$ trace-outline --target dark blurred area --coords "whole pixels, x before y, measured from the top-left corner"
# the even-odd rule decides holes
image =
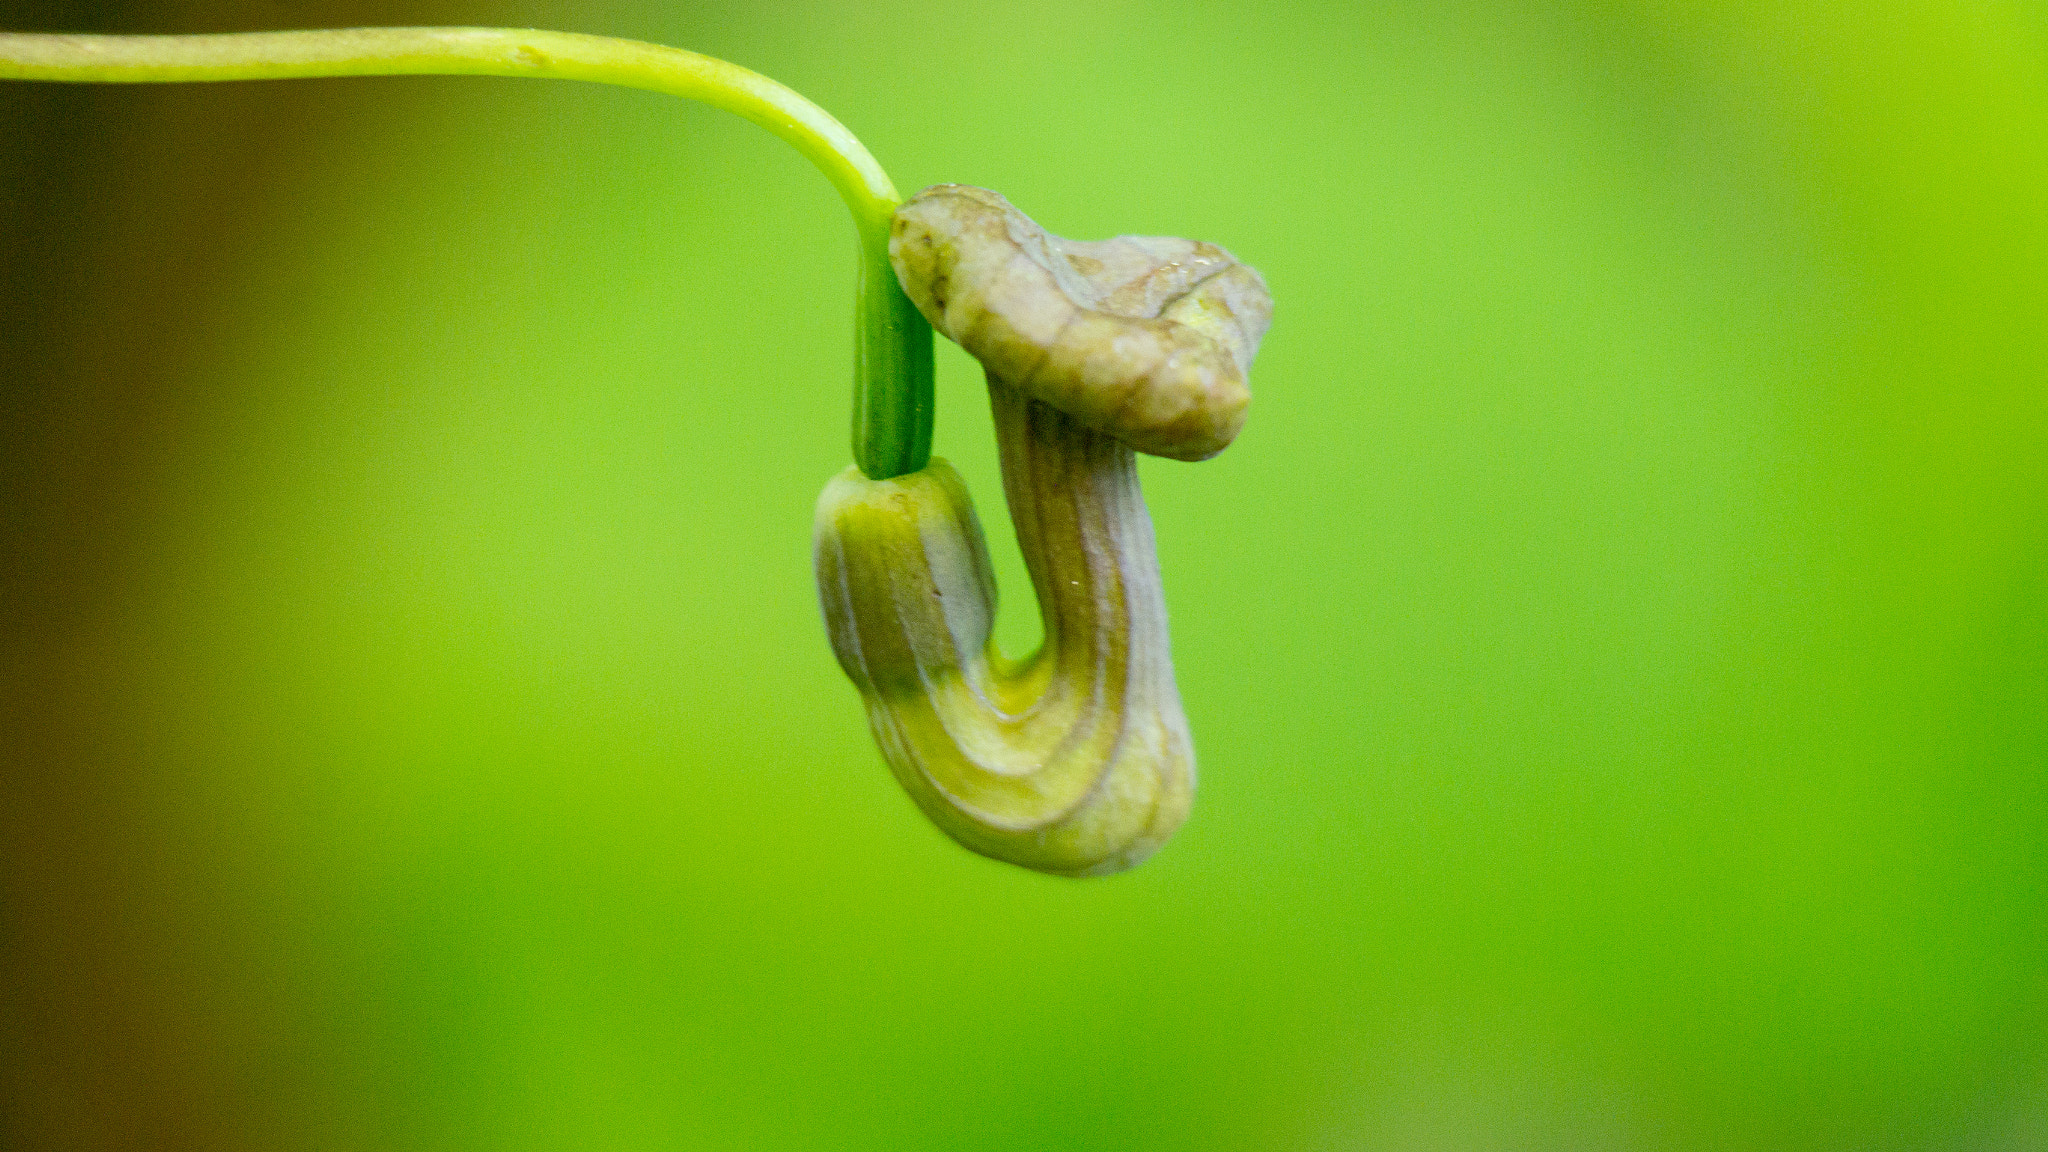
[[[255,1147],[263,1138],[240,1125],[266,1110],[253,1086],[237,1086],[216,1030],[185,985],[163,877],[148,865],[159,830],[132,803],[135,759],[108,752],[122,740],[105,700],[128,658],[107,628],[108,611],[131,589],[138,545],[133,525],[152,467],[224,398],[186,388],[191,336],[225,270],[252,256],[248,206],[237,193],[316,143],[329,118],[376,94],[335,92],[332,100],[281,102],[256,89],[16,85],[0,108],[0,389],[0,459],[5,461],[0,580],[7,688],[0,700],[0,896],[6,920],[0,1142],[11,1148]],[[0,4],[0,27],[18,31],[228,30],[266,24],[385,19],[391,6],[150,3]]]

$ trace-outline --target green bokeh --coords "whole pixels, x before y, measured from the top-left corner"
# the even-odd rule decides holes
[[[2034,3],[1831,5],[994,3],[250,4],[129,25],[143,32],[366,22],[536,24],[668,42],[766,71],[835,112],[908,190],[943,180],[991,186],[1059,234],[1170,233],[1220,241],[1267,275],[1278,302],[1245,436],[1210,464],[1144,463],[1203,782],[1194,819],[1152,863],[1112,880],[1060,882],[969,856],[926,825],[889,779],[821,632],[807,560],[811,501],[845,459],[854,238],[831,189],[787,148],[740,120],[643,93],[503,80],[348,81],[119,93],[0,87],[0,148],[24,139],[0,192],[47,215],[3,256],[53,277],[7,297],[45,339],[13,341],[9,691],[7,1073],[23,1147],[858,1149],[2032,1149],[2048,1143],[2048,19]],[[937,445],[979,492],[993,539],[1007,531],[976,366],[942,345]],[[1010,645],[1032,641],[1020,564],[999,548]],[[14,27],[82,25],[25,8]]]

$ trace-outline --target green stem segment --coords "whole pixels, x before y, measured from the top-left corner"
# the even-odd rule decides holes
[[[853,215],[862,251],[857,299],[853,449],[858,467],[870,478],[883,479],[921,469],[929,459],[933,414],[932,331],[898,286],[887,255],[891,221],[900,199],[885,173],[853,135],[828,114],[790,89],[749,70],[698,54],[648,43],[549,31],[475,28],[369,28],[195,36],[115,36],[0,33],[0,79],[128,83],[191,82],[382,75],[483,75],[562,78],[656,91],[692,99],[738,114],[776,134],[812,161],[836,187]]]

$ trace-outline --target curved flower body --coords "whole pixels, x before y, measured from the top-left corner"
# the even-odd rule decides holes
[[[997,596],[981,530],[966,488],[943,459],[907,476],[872,482],[850,467],[829,485],[819,501],[815,547],[818,583],[834,651],[866,703],[873,733],[899,781],[935,824],[976,852],[1045,872],[1081,876],[1119,871],[1148,857],[1183,822],[1193,792],[1193,753],[1173,676],[1152,535],[1129,448],[992,382],[1008,499],[1042,613],[1045,644],[1026,661],[1005,660],[989,640]]]
[[[944,460],[895,479],[870,480],[851,467],[830,483],[818,502],[813,559],[833,651],[863,697],[874,736],[898,780],[935,824],[971,850],[1044,872],[1082,877],[1121,871],[1149,857],[1186,818],[1194,786],[1194,753],[1174,678],[1153,534],[1136,475],[1133,449],[1194,460],[1215,454],[1237,433],[1249,397],[1244,375],[1271,313],[1259,276],[1211,244],[1137,236],[1083,245],[1051,237],[993,192],[950,185],[928,189],[898,210],[890,252],[905,293],[933,325],[978,357],[986,367],[1007,499],[1043,618],[1044,645],[1024,661],[1007,660],[989,640],[998,598],[981,530],[963,483]]]

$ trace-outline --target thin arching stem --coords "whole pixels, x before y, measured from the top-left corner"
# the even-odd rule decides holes
[[[861,247],[856,333],[854,457],[864,473],[878,479],[918,470],[928,460],[933,422],[931,329],[898,287],[888,259],[890,220],[900,198],[887,176],[857,139],[831,116],[790,89],[749,70],[699,54],[642,42],[550,31],[476,28],[367,28],[190,36],[115,36],[0,33],[0,79],[130,83],[193,82],[383,75],[486,75],[572,79],[656,91],[696,100],[736,113],[776,134],[812,161],[835,186],[853,215]]]

